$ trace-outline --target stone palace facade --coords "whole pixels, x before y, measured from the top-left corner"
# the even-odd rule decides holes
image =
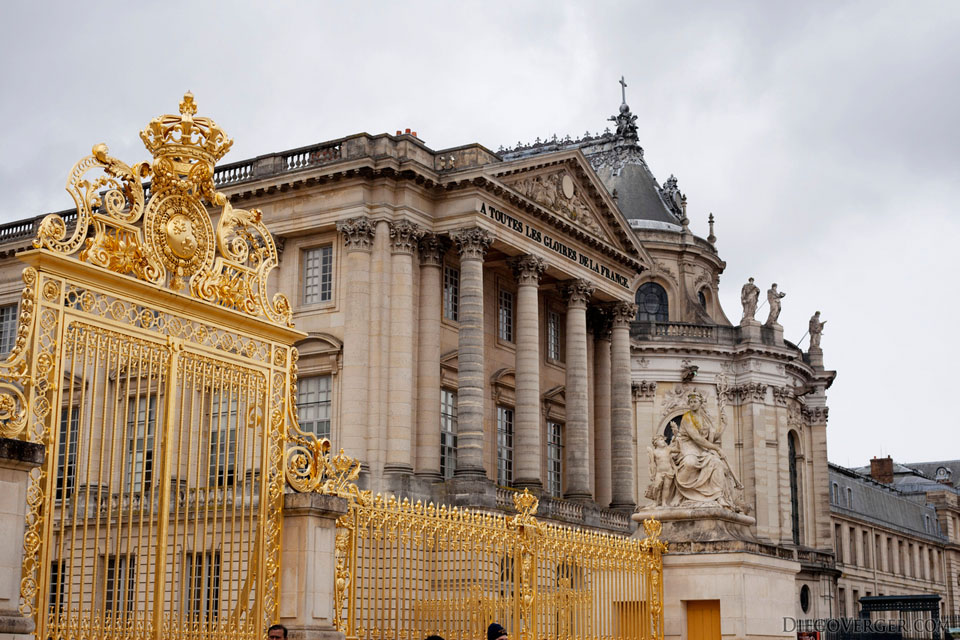
[[[766,323],[756,319],[760,288],[744,284],[742,318],[733,324],[719,305],[720,259],[711,215],[707,239],[691,233],[685,198],[673,176],[660,185],[646,163],[633,116],[625,102],[611,119],[616,129],[574,140],[554,138],[495,152],[477,144],[433,151],[413,132],[373,135],[365,133],[217,167],[213,180],[237,207],[260,209],[282,252],[278,286],[293,304],[296,327],[309,335],[299,346],[299,423],[364,462],[364,487],[405,497],[487,509],[509,509],[513,490],[527,488],[541,495],[540,515],[548,519],[630,535],[636,526],[630,517],[637,508],[663,519],[672,550],[665,560],[666,636],[695,637],[692,625],[715,618],[725,635],[755,638],[784,637],[782,617],[835,617],[837,580],[826,443],[827,391],[836,374],[823,366],[818,315],[811,319],[811,347],[806,351],[783,339],[776,284],[767,291]],[[40,216],[0,227],[0,301],[0,352],[12,345],[22,265],[12,257],[35,237]],[[689,430],[691,422],[711,426],[702,438]]]

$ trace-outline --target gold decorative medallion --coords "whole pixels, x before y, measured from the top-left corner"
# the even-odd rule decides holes
[[[173,289],[181,289],[184,283],[202,268],[212,266],[214,256],[213,231],[209,216],[198,200],[172,191],[154,195],[148,206],[144,225],[147,230],[146,244],[150,251],[158,255],[163,266],[172,275],[170,285]]]

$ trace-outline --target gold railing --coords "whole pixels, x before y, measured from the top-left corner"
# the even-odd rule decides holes
[[[284,447],[299,333],[290,328],[289,304],[281,294],[267,300],[266,278],[277,263],[276,248],[257,211],[233,210],[211,182],[213,166],[231,143],[211,120],[199,117],[188,93],[177,116],[160,116],[141,135],[155,162],[129,166],[110,156],[102,144],[72,169],[66,186],[78,207],[75,219],[49,215],[39,224],[35,250],[19,255],[26,263],[15,349],[0,367],[0,435],[44,444],[47,459],[30,475],[20,611],[35,618],[36,637],[44,640],[173,639],[259,640],[277,616]],[[147,198],[141,180],[152,176],[152,194]],[[220,208],[216,230],[206,207]]]
[[[662,638],[662,555],[668,547],[659,539],[661,524],[654,520],[644,521],[645,540],[549,524],[535,519],[538,499],[527,491],[514,495],[515,516],[395,500],[358,490],[353,482],[359,474],[359,463],[342,454],[330,456],[328,441],[313,442],[306,436],[288,450],[287,475],[315,480],[290,483],[298,490],[313,490],[347,498],[350,510],[337,522],[334,611],[336,627],[349,638],[379,640],[398,638],[413,640],[435,634],[450,640],[472,640],[483,637],[489,623],[499,622],[516,638],[530,640],[543,638],[617,640]]]

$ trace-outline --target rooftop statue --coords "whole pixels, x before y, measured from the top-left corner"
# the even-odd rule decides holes
[[[760,289],[754,283],[754,278],[750,277],[747,283],[742,286],[741,293],[741,301],[743,308],[743,315],[741,323],[745,320],[754,320],[760,293]]]
[[[767,293],[767,298],[769,305],[769,314],[765,324],[770,325],[776,324],[781,311],[781,300],[786,294],[777,290],[777,284],[773,283]]]
[[[820,341],[824,325],[826,324],[826,321],[820,321],[820,311],[816,311],[814,315],[810,318],[808,327],[810,338],[810,349],[820,349]]]

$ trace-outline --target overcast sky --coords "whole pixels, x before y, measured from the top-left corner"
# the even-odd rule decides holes
[[[953,366],[957,360],[955,261],[960,235],[960,127],[960,2],[583,2],[378,3],[356,2],[161,3],[74,3],[4,2],[0,7],[0,116],[0,223],[72,206],[63,186],[71,165],[100,141],[128,164],[147,158],[137,133],[156,114],[175,112],[184,90],[193,90],[202,115],[212,116],[236,140],[227,162],[361,132],[378,133],[411,127],[435,150],[477,141],[493,149],[536,138],[601,130],[619,105],[622,73],[648,163],[660,183],[673,172],[687,195],[693,230],[706,237],[708,212],[716,214],[717,246],[728,266],[721,280],[722,303],[734,323],[740,318],[739,288],[750,275],[765,289],[775,280],[786,294],[781,319],[787,339],[799,342],[815,309],[828,321],[822,340],[826,366],[839,372],[829,394],[829,458],[845,466],[865,465],[871,455],[890,454],[901,462],[960,458]]]

